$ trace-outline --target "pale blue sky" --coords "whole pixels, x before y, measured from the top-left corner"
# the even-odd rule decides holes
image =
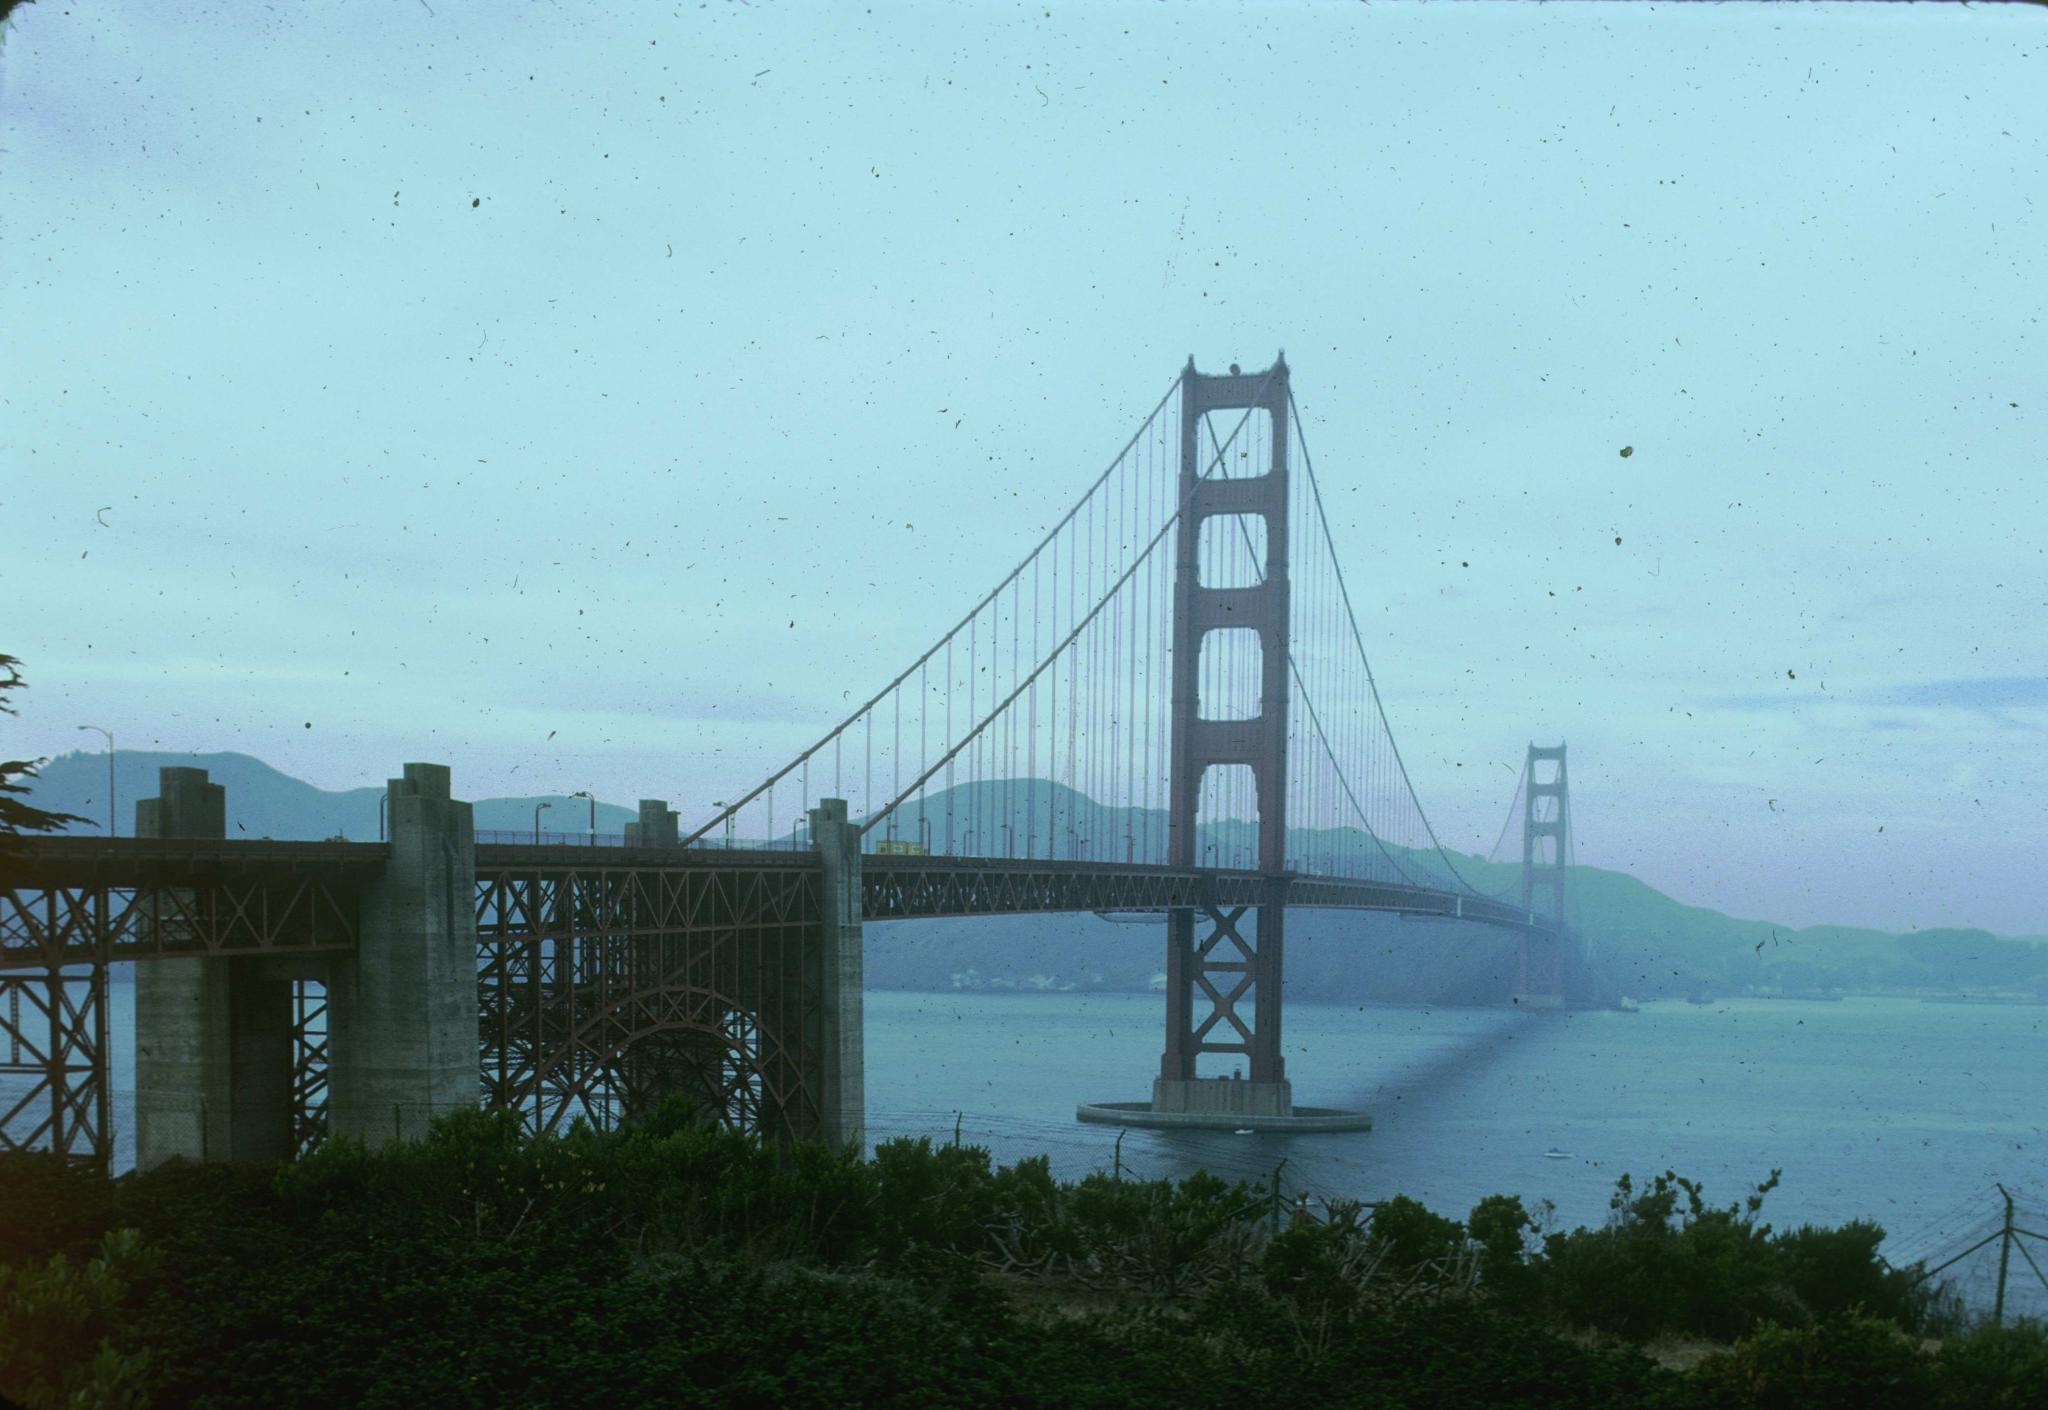
[[[399,1],[300,7],[46,0],[17,12],[0,58],[0,647],[26,658],[34,685],[10,734],[35,753],[72,750],[87,719],[138,747],[245,750],[329,788],[379,781],[408,758],[450,761],[467,796],[591,787],[608,799],[668,796],[691,818],[777,762],[931,640],[1106,462],[1185,359],[1262,366],[1284,345],[1395,729],[1444,840],[1482,851],[1498,831],[1525,741],[1569,739],[1580,860],[1625,868],[1689,901],[1771,919],[2048,932],[2048,574],[2043,293],[2048,272],[2048,27],[2033,7],[881,5],[652,7]]]

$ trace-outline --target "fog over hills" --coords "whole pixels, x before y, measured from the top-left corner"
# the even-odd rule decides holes
[[[1583,866],[1570,869],[1571,916],[1604,989],[1637,997],[1785,994],[1805,996],[1872,990],[2048,1000],[2048,942],[1971,930],[1933,930],[1899,934],[1827,925],[1796,929],[1684,904],[1623,873]],[[866,975],[870,988],[921,990],[965,988],[1145,990],[1160,982],[1163,936],[1160,924],[1123,924],[1091,916],[1055,915],[869,924]],[[1513,938],[1477,925],[1297,908],[1288,914],[1287,989],[1294,998],[1347,1002],[1496,1003],[1510,990],[1517,955]],[[226,788],[230,837],[376,839],[380,788],[326,792],[240,753],[188,754],[120,751],[114,769],[122,835],[132,834],[135,799],[155,795],[161,766],[200,767]],[[910,808],[898,825],[902,838],[941,837],[949,823],[960,840],[975,826],[1063,839],[1062,849],[1108,846],[1112,855],[1164,831],[1161,818],[1099,807],[1083,795],[1051,782],[1020,780],[955,788],[926,800],[924,821]],[[36,805],[95,819],[74,832],[104,832],[107,809],[105,755],[73,752],[48,762],[32,787]],[[477,828],[530,832],[538,803],[547,831],[583,831],[591,819],[585,799],[551,794],[475,800]],[[1452,853],[1457,873],[1481,892],[1519,896],[1519,867]],[[1248,826],[1229,823],[1204,835],[1222,858],[1248,840]],[[596,830],[615,834],[636,814],[632,805],[597,803]],[[1388,857],[1416,873],[1442,874],[1441,861],[1391,848]],[[702,820],[685,805],[686,826]]]

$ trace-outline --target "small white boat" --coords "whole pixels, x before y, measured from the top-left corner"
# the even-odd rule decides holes
[[[1569,1159],[1573,1158],[1572,1153],[1553,1148],[1543,1153],[1544,1158],[1551,1159]]]
[[[1255,1134],[1253,1128],[1237,1128],[1233,1134],[1242,1135]]]

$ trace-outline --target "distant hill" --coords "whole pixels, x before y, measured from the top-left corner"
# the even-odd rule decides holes
[[[378,838],[380,786],[329,793],[283,773],[259,760],[240,753],[195,754],[116,751],[115,774],[120,835],[133,835],[135,800],[156,795],[160,767],[200,767],[226,789],[228,834],[232,837],[269,837],[281,840],[319,840],[339,835],[353,841]],[[37,806],[77,814],[96,821],[98,826],[71,825],[69,832],[105,834],[107,777],[105,754],[73,753],[49,761],[33,784],[31,796]],[[589,804],[562,794],[476,800],[475,823],[479,830],[532,830],[535,804],[545,801],[553,805],[543,816],[544,829],[579,833],[589,826]],[[637,819],[637,808],[598,803],[597,831],[619,833],[625,822]]]
[[[1572,917],[1600,991],[1643,998],[1751,994],[1820,996],[1849,990],[2048,1000],[2048,943],[1972,930],[1923,931],[1904,935],[1825,925],[1798,930],[1685,905],[1623,873],[1575,866],[1568,879]],[[870,988],[919,990],[962,988],[1145,990],[1163,982],[1161,926],[1120,924],[1090,916],[1023,916],[940,922],[877,923],[868,928],[867,971]],[[1517,959],[1515,939],[1479,925],[1295,909],[1288,916],[1286,969],[1289,994],[1311,1000],[1495,1003],[1510,989]],[[1104,807],[1071,788],[1044,780],[1011,780],[939,791],[898,815],[899,839],[972,847],[975,836],[1026,838],[1041,855],[1119,857],[1164,838],[1163,814]],[[326,792],[239,753],[183,754],[121,751],[115,760],[122,835],[132,834],[134,800],[156,794],[160,766],[199,766],[227,788],[229,836],[375,839],[381,788]],[[39,807],[105,818],[105,755],[76,752],[46,764],[30,798]],[[559,794],[475,800],[478,828],[530,831],[536,802],[552,803],[542,825],[553,832],[587,827],[588,803]],[[1483,893],[1519,897],[1520,868],[1453,853],[1458,875]],[[1204,853],[1225,861],[1249,849],[1249,826],[1228,824],[1203,832]],[[1361,833],[1308,834],[1291,842],[1303,854],[1378,847]],[[1443,875],[1441,860],[1389,846],[1385,855],[1415,876]],[[599,802],[597,830],[619,833],[637,809]]]

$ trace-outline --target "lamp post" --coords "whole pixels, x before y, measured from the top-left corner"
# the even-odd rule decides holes
[[[540,811],[552,808],[552,802],[543,801],[536,804],[534,811],[533,839],[536,846],[540,841]]]
[[[574,797],[581,797],[589,800],[589,826],[588,830],[591,844],[595,845],[596,828],[595,823],[595,801],[594,794],[586,790],[577,790],[569,796]]]
[[[932,832],[930,819],[920,812],[918,820],[920,827],[921,838],[927,855],[931,853]]]
[[[378,804],[378,838],[380,842],[386,840],[386,810],[388,805],[389,795],[388,790],[379,793]]]
[[[92,730],[100,733],[106,737],[109,786],[109,838],[117,836],[117,816],[115,796],[115,762],[114,739],[111,731],[92,725],[79,725],[78,730]]]

